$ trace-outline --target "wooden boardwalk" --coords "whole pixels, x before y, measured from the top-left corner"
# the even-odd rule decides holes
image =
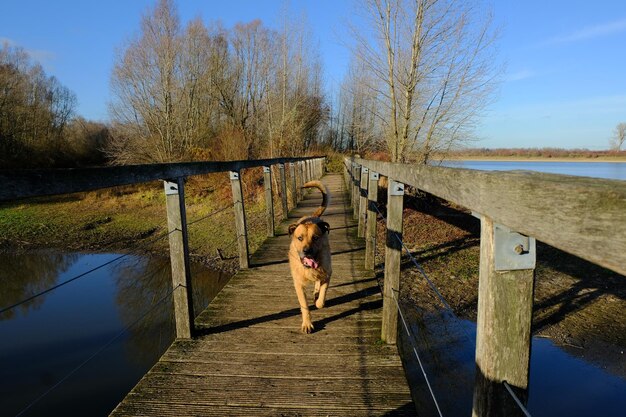
[[[252,267],[235,275],[207,309],[196,318],[197,337],[192,340],[176,341],[113,412],[113,416],[394,416],[416,415],[396,346],[379,343],[382,302],[379,288],[372,272],[364,270],[364,240],[356,238],[356,227],[341,175],[329,175],[323,178],[331,193],[331,204],[323,217],[331,226],[330,238],[333,257],[333,274],[325,308],[318,311],[312,304],[313,285],[307,291],[315,332],[309,335],[300,334],[301,316],[287,261],[288,239],[285,225],[311,213],[321,202],[319,191],[312,191],[290,214],[290,219],[279,226],[279,235],[266,241],[251,259]]]

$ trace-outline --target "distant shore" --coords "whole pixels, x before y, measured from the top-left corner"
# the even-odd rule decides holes
[[[609,163],[626,163],[626,157],[620,156],[616,156],[580,157],[533,157],[513,156],[509,157],[501,156],[452,156],[445,159],[447,161],[481,161],[504,162],[583,162],[598,163],[602,162]]]

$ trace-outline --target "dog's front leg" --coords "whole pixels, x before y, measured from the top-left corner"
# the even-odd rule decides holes
[[[311,320],[310,313],[306,296],[305,291],[305,286],[298,283],[294,281],[294,284],[300,307],[302,315],[302,323],[301,328],[302,332],[307,334],[312,332],[314,328]]]
[[[317,295],[315,303],[316,307],[319,309],[323,308],[325,303],[326,293],[329,284],[329,280],[325,281],[319,285],[319,294],[315,294]]]

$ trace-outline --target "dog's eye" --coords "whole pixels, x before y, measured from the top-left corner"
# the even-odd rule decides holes
[[[319,238],[320,237],[315,235],[311,238],[315,241],[317,241]]]
[[[303,236],[299,236],[296,238],[300,241],[304,240],[303,239]]]

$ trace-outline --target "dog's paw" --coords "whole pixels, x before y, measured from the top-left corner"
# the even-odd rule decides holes
[[[302,333],[309,334],[314,330],[314,328],[313,324],[309,321],[307,322],[303,321],[301,328]]]
[[[324,303],[325,304],[323,299],[318,299],[315,301],[315,305],[317,309],[320,309],[324,307]]]

